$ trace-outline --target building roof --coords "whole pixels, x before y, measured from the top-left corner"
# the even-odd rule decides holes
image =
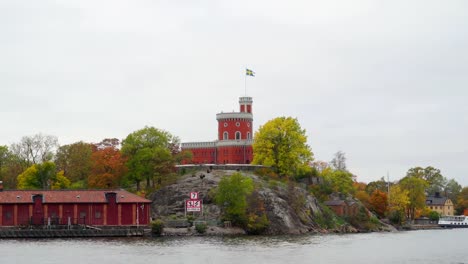
[[[151,201],[131,193],[124,190],[5,190],[0,192],[0,204],[4,204],[33,203],[33,196],[38,195],[43,195],[43,203],[107,203],[106,194],[109,193],[116,193],[117,203],[151,203]]]
[[[445,204],[448,199],[447,197],[433,196],[427,196],[426,199],[426,205],[445,205]]]

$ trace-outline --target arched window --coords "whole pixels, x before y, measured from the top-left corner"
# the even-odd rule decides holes
[[[228,132],[224,132],[223,135],[223,140],[228,140]]]
[[[247,132],[247,139],[250,140],[251,139],[251,135],[250,132]]]
[[[235,139],[237,140],[240,140],[241,138],[241,132],[237,131],[235,135]]]

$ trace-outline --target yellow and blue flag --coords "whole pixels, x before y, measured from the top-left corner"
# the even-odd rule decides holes
[[[246,70],[246,74],[247,76],[251,76],[254,77],[255,76],[255,72],[251,71],[253,70],[247,69]]]

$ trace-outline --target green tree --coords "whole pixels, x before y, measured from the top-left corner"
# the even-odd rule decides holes
[[[462,186],[454,179],[450,179],[447,183],[444,188],[444,192],[445,196],[449,198],[454,204],[456,207],[457,201],[459,199],[457,199],[462,189]]]
[[[339,170],[335,170],[327,169],[322,172],[322,176],[324,180],[325,181],[330,183],[333,191],[345,194],[353,194],[355,190],[353,184],[353,176],[350,172]]]
[[[230,221],[234,224],[244,226],[247,221],[247,210],[248,206],[247,197],[252,193],[254,189],[254,185],[252,179],[243,175],[239,173],[236,173],[230,176],[226,176],[222,178],[218,185],[214,199],[217,205],[219,205],[223,211],[225,219]]]
[[[46,162],[39,164],[35,164],[30,167],[18,176],[18,182],[17,189],[42,189],[46,190],[52,188],[56,188],[60,189],[70,187],[70,182],[63,174],[63,172],[56,173],[56,165],[52,162]]]
[[[428,185],[425,179],[414,176],[406,176],[399,182],[400,186],[403,190],[407,190],[408,192],[409,203],[406,208],[406,217],[411,220],[415,219],[416,211],[423,209],[426,205],[426,198],[425,191]]]
[[[11,155],[7,146],[0,146],[0,180],[4,181],[3,180],[5,177],[7,173],[7,168],[9,163],[11,159]]]
[[[383,176],[380,180],[376,181],[369,182],[367,186],[366,187],[366,192],[370,195],[376,190],[382,191],[383,192],[387,192],[388,187],[388,183],[384,180],[384,178]]]
[[[313,160],[313,154],[310,148],[307,144],[306,130],[302,129],[297,119],[290,117],[279,117],[265,123],[255,134],[255,140],[253,144],[254,158],[252,163],[268,166],[272,166],[275,171],[281,176],[290,176],[310,169],[309,163]]]
[[[174,142],[178,142],[178,138],[170,134],[169,132],[152,127],[146,127],[128,135],[122,142],[122,152],[127,159],[128,175],[129,180],[135,182],[138,191],[140,188],[140,182],[146,180],[146,187],[154,186],[154,181],[157,177],[159,182],[162,176],[173,170],[175,163],[174,157],[172,155],[172,151],[174,147]]]
[[[57,170],[62,170],[67,178],[74,182],[81,181],[85,181],[90,173],[91,167],[91,157],[93,146],[92,144],[86,143],[81,141],[72,144],[61,146],[58,149],[55,158],[55,162],[57,166]]]
[[[0,146],[0,179],[3,183],[5,189],[12,189],[16,187],[17,183],[17,176],[24,170],[21,163],[17,156],[12,153],[7,146]]]
[[[406,177],[415,177],[423,179],[427,182],[426,191],[428,194],[433,195],[437,192],[441,193],[443,191],[444,187],[447,183],[447,178],[443,177],[439,169],[434,168],[434,167],[429,166],[425,168],[419,167],[415,167],[408,170]]]

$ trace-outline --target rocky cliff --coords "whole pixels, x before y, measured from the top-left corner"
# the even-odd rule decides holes
[[[330,210],[319,203],[315,197],[311,195],[304,189],[294,185],[273,181],[265,181],[251,173],[241,173],[252,178],[255,183],[258,195],[258,199],[262,200],[269,223],[266,234],[296,234],[314,232],[356,232],[356,229],[334,215]],[[206,221],[212,225],[221,222],[222,213],[219,207],[213,202],[210,191],[217,186],[222,177],[231,175],[237,171],[198,171],[181,176],[176,183],[165,187],[151,194],[153,218],[159,218],[168,223],[184,226],[186,219]],[[200,197],[203,201],[203,215],[199,213],[185,213],[185,200],[189,198],[190,192],[199,192]]]

